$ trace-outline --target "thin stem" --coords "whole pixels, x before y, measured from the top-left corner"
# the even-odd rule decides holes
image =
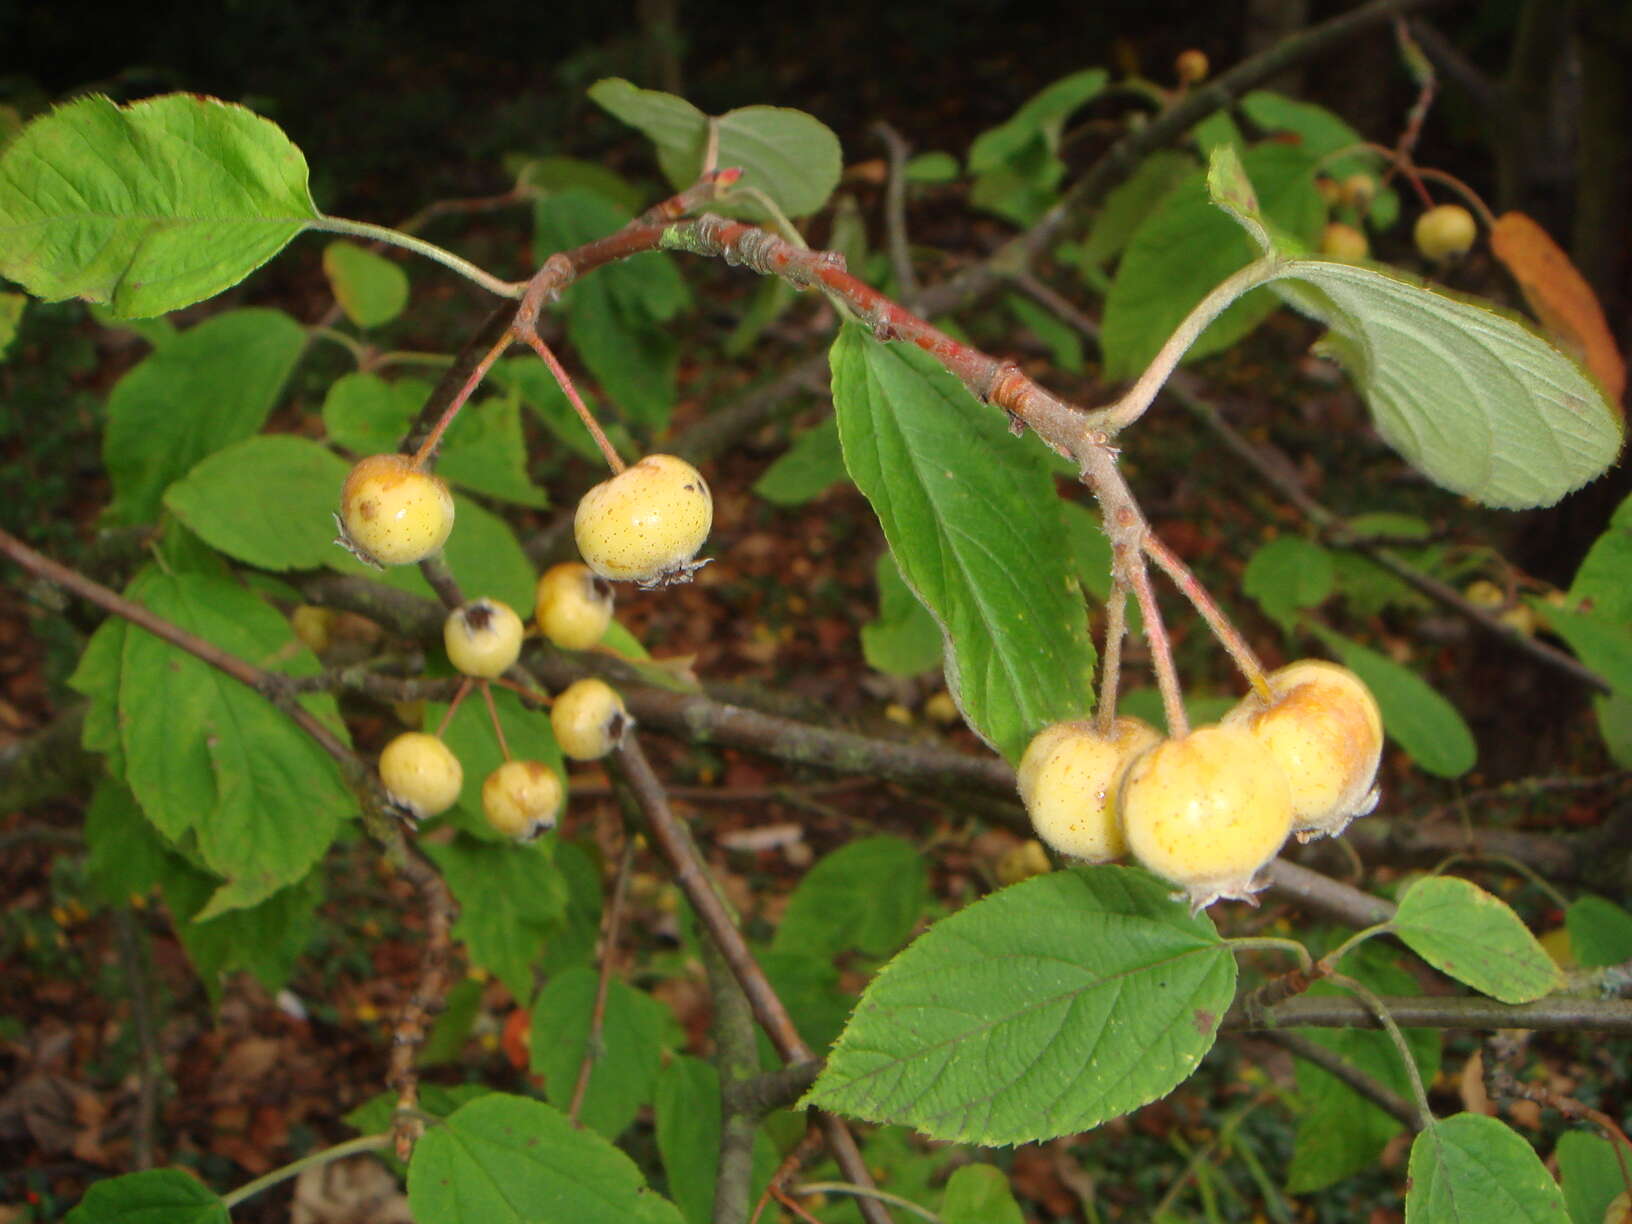
[[[512,758],[488,681],[484,679],[478,682],[490,719],[503,761],[510,762]]]
[[[908,1211],[935,1224],[941,1224],[942,1218],[935,1213],[901,1196],[872,1187],[842,1182],[808,1182],[789,1189],[788,1193],[798,1196],[807,1196],[830,1193],[839,1194],[862,1199],[874,1199]]]
[[[1379,935],[1387,933],[1392,929],[1391,922],[1385,921],[1365,928],[1356,932],[1334,949],[1321,958],[1320,964],[1327,969],[1328,973],[1337,966],[1348,953],[1361,944]]]
[[[1180,558],[1152,533],[1147,532],[1142,539],[1142,548],[1169,577],[1197,610],[1234,661],[1238,669],[1261,699],[1267,703],[1274,700],[1261,662],[1244,637]]]
[[[889,167],[885,198],[885,216],[888,247],[892,269],[900,296],[910,302],[918,296],[919,288],[912,265],[906,225],[906,188],[905,165],[910,153],[910,146],[898,131],[887,122],[879,121],[871,129],[886,145]]]
[[[605,458],[615,475],[625,470],[625,464],[580,396],[572,380],[551,349],[538,334],[532,324],[519,328],[519,337],[531,347],[545,363]]]
[[[1119,571],[1113,572],[1110,592],[1106,607],[1106,628],[1101,660],[1101,672],[1097,719],[1097,730],[1101,736],[1108,738],[1112,736],[1116,714],[1123,644],[1126,633],[1126,606],[1128,591]]]
[[[1514,856],[1496,853],[1463,852],[1451,855],[1437,866],[1436,871],[1441,872],[1460,862],[1483,862],[1503,866],[1523,877],[1545,895],[1561,910],[1567,910],[1570,905],[1569,899],[1556,887],[1532,867]]]
[[[602,1053],[603,1034],[607,1002],[624,906],[635,850],[635,839],[626,834],[614,885],[612,900],[602,926],[599,975],[585,1046],[567,1113],[569,1120],[577,1125],[595,1063]]]
[[[1313,967],[1313,960],[1307,948],[1297,940],[1267,936],[1229,938],[1225,941],[1232,951],[1261,949],[1282,951],[1292,954],[1297,960],[1301,969],[1307,971]]]
[[[1170,738],[1179,739],[1189,734],[1189,726],[1169,640],[1141,553],[1137,553],[1120,566],[1130,580],[1141,610],[1144,634],[1150,647]]]
[[[308,335],[314,338],[326,340],[348,350],[358,368],[367,368],[369,362],[367,345],[333,327],[318,324],[307,328]]]
[[[1268,1041],[1317,1066],[1333,1076],[1414,1131],[1419,1128],[1418,1113],[1411,1103],[1377,1080],[1361,1071],[1347,1059],[1315,1041],[1298,1033],[1271,1030],[1257,1034],[1255,1039]]]
[[[461,680],[458,688],[451,699],[434,734],[437,739],[442,739],[458,708],[470,691],[474,683],[473,678],[466,676]]]
[[[316,1167],[362,1153],[381,1150],[389,1145],[391,1137],[387,1132],[359,1137],[315,1152],[270,1172],[221,1197],[221,1206],[228,1211],[257,1194],[294,1177],[309,1168]]]
[[[526,287],[526,282],[507,282],[495,277],[468,261],[437,245],[390,227],[325,215],[311,222],[311,228],[374,240],[406,249],[438,263],[463,276],[497,296],[512,299],[521,299]]]
[[[1329,980],[1352,993],[1370,1009],[1386,1031],[1404,1065],[1412,1090],[1412,1097],[1419,1115],[1419,1130],[1431,1126],[1434,1120],[1417,1064],[1400,1028],[1383,1000],[1355,979],[1339,974],[1331,974]]]
[[[1123,396],[1112,404],[1090,415],[1089,427],[1113,436],[1142,416],[1185,353],[1205,328],[1231,304],[1251,289],[1277,278],[1283,263],[1278,256],[1265,256],[1232,274],[1207,294],[1190,312],[1168,338],[1137,381]]]
[[[492,366],[509,347],[515,338],[508,329],[480,360],[444,410],[423,441],[413,458],[413,462],[416,467],[424,466],[434,452],[446,430],[470,396],[481,383]]]

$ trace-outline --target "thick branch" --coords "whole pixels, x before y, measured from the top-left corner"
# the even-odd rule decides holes
[[[1255,1034],[1256,1039],[1270,1042],[1321,1068],[1414,1131],[1418,1129],[1419,1123],[1416,1110],[1410,1102],[1333,1051],[1313,1040],[1300,1034],[1268,1029]]]
[[[1440,997],[1388,997],[1381,1000],[1401,1027],[1483,1030],[1512,1028],[1594,1032],[1632,1036],[1632,1000],[1554,996],[1526,1004],[1510,1005],[1474,996]],[[1312,1027],[1382,1028],[1371,1010],[1357,999],[1334,995],[1288,999],[1254,1018],[1238,999],[1220,1024],[1223,1031]]]

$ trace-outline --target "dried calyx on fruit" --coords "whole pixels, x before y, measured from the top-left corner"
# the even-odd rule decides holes
[[[1119,798],[1123,830],[1131,853],[1144,867],[1184,888],[1194,912],[1220,898],[1250,899],[1262,886],[1258,873],[1273,858],[1292,829],[1291,793],[1278,763],[1254,737],[1240,727],[1208,726],[1158,744],[1135,759],[1125,774]]]
[[[1414,226],[1413,237],[1419,252],[1430,261],[1441,262],[1463,255],[1471,248],[1477,235],[1477,226],[1471,213],[1464,207],[1454,204],[1443,204],[1430,209],[1419,216]]]
[[[450,660],[456,669],[467,675],[489,679],[499,677],[514,664],[519,656],[525,628],[518,615],[505,603],[485,597],[467,602],[450,613],[444,622],[444,644]]]
[[[587,492],[577,507],[574,526],[576,541],[582,557],[591,569],[607,579],[635,582],[647,588],[687,581],[703,563],[693,560],[712,526],[713,508],[709,487],[695,467],[673,455],[652,454]]]
[[[485,779],[482,789],[483,811],[488,824],[497,832],[521,842],[527,842],[555,827],[565,796],[565,789],[557,773],[544,763],[533,760],[513,760],[502,764]]]
[[[601,679],[590,677],[576,681],[555,697],[551,707],[550,719],[558,744],[567,756],[582,761],[598,759],[610,751],[633,723],[619,695]]]
[[[336,541],[363,561],[378,566],[410,564],[425,559],[443,546],[451,531],[455,514],[453,500],[444,481],[418,468],[410,457],[399,454],[381,454],[364,458],[353,467],[342,487],[340,512],[335,516],[341,534]]]
[[[1109,736],[1102,736],[1091,721],[1068,721],[1045,728],[1030,742],[1017,770],[1020,795],[1039,838],[1056,851],[1097,864],[1124,856],[1127,849],[1117,810],[1117,791],[1129,763],[1140,753],[1159,743],[1161,736],[1151,727],[1137,718],[1117,717]]]
[[[1336,663],[1311,659],[1298,661],[1269,674],[1266,678],[1273,700],[1267,701],[1256,693],[1249,694],[1221,721],[1249,732],[1275,759],[1290,786],[1294,830],[1302,841],[1340,833],[1353,818],[1369,813],[1379,800],[1375,782],[1383,741],[1383,724],[1376,700],[1357,675]]]
[[[389,799],[405,816],[416,821],[440,814],[456,802],[462,789],[463,777],[462,767],[456,755],[436,736],[418,732],[405,732],[394,738],[383,751],[379,763],[380,778]]]
[[[581,562],[566,562],[550,567],[537,580],[535,596],[535,621],[540,632],[555,645],[564,649],[586,650],[600,642],[612,618],[614,598],[610,583]]]

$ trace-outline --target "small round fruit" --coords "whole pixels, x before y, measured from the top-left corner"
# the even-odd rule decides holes
[[[1224,725],[1244,729],[1277,761],[1290,787],[1294,830],[1302,841],[1340,833],[1352,819],[1370,812],[1379,800],[1375,780],[1383,742],[1383,723],[1377,703],[1367,687],[1351,670],[1323,660],[1309,659],[1295,662],[1270,674],[1266,679],[1275,701],[1267,704],[1256,692],[1248,695],[1222,719]]]
[[[1342,202],[1362,216],[1368,211],[1377,191],[1377,180],[1370,174],[1362,172],[1345,177],[1341,185]]]
[[[1414,227],[1414,241],[1419,252],[1430,261],[1441,262],[1463,255],[1472,247],[1477,233],[1476,221],[1466,208],[1455,204],[1443,204],[1428,210],[1418,217]]]
[[[1323,202],[1331,208],[1335,208],[1343,203],[1343,188],[1336,180],[1325,176],[1318,176],[1315,181],[1315,186]]]
[[[535,618],[539,631],[555,645],[564,649],[585,650],[599,643],[612,619],[614,597],[611,585],[579,561],[554,565],[537,579],[535,598]]]
[[[1605,1212],[1603,1219],[1603,1224],[1632,1224],[1632,1191],[1623,1190],[1611,1201]]]
[[[1050,873],[1054,869],[1041,842],[1035,839],[1026,839],[1003,853],[996,863],[995,874],[1000,884],[1008,886],[1036,876]]]
[[[674,455],[651,454],[611,479],[592,488],[578,504],[574,526],[577,545],[585,562],[598,574],[611,580],[632,581],[647,587],[687,581],[700,564],[692,560],[712,527],[713,511],[711,493],[701,474],[690,464]]]
[[[1364,233],[1352,226],[1341,222],[1331,222],[1324,227],[1320,245],[1321,253],[1335,260],[1346,262],[1360,262],[1369,256],[1369,244]]]
[[[1137,758],[1126,772],[1119,797],[1123,830],[1133,856],[1148,869],[1184,888],[1194,912],[1220,898],[1249,899],[1262,886],[1255,877],[1275,855],[1290,832],[1292,817],[1290,790],[1282,771],[1267,749],[1241,727],[1207,726],[1179,739],[1166,740]]]
[[[1180,52],[1175,61],[1175,75],[1182,84],[1196,84],[1206,79],[1210,70],[1209,60],[1204,52],[1194,47]]]
[[[523,842],[531,841],[544,832],[555,827],[565,796],[565,788],[556,772],[541,762],[530,760],[512,760],[501,765],[485,779],[482,789],[483,810],[489,825],[499,833]]]
[[[450,660],[456,669],[467,675],[490,679],[500,676],[514,664],[519,656],[524,634],[524,626],[518,615],[506,603],[485,597],[467,602],[449,614],[444,623],[444,644]]]
[[[551,709],[551,723],[558,743],[564,753],[573,759],[585,761],[597,759],[605,755],[619,742],[632,721],[619,695],[603,681],[592,677],[576,681],[554,698]]]
[[[337,614],[333,609],[307,604],[296,606],[290,616],[291,627],[296,637],[315,654],[324,654],[332,643]]]
[[[340,510],[337,519],[341,534],[338,541],[361,559],[377,566],[410,564],[424,559],[441,548],[451,531],[456,510],[446,484],[434,475],[416,468],[409,457],[399,454],[379,454],[362,459],[353,467],[343,485]]]
[[[404,732],[393,739],[382,753],[379,764],[380,778],[391,801],[416,821],[440,814],[457,802],[463,783],[462,767],[456,755],[438,737],[420,732]]]
[[[1117,788],[1132,759],[1161,741],[1157,732],[1137,718],[1118,717],[1109,737],[1101,736],[1091,721],[1068,721],[1045,728],[1030,742],[1017,771],[1020,794],[1038,836],[1058,852],[1094,863],[1108,862],[1126,854],[1127,848],[1117,812]]]

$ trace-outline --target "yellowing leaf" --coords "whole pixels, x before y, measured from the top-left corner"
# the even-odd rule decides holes
[[[1625,364],[1615,344],[1597,296],[1566,253],[1541,226],[1524,213],[1513,211],[1500,216],[1491,228],[1491,250],[1513,275],[1533,313],[1564,349],[1580,360],[1600,383],[1612,404],[1620,411],[1626,384]]]

